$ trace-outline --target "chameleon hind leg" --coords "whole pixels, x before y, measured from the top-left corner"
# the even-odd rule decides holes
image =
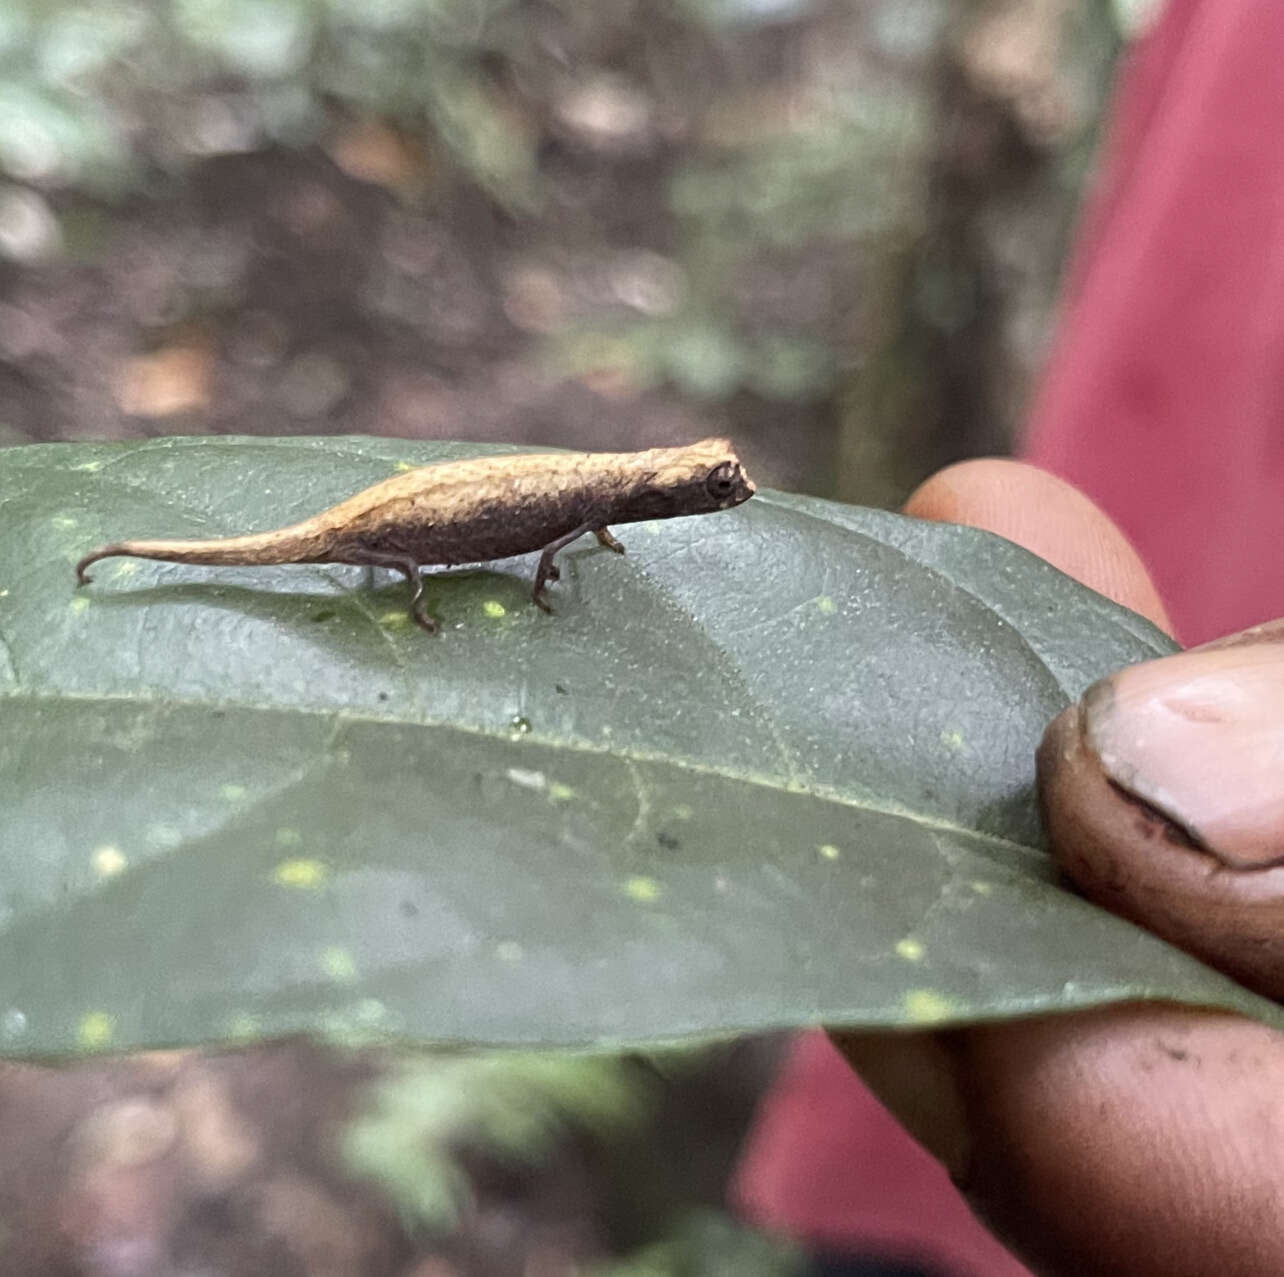
[[[426,612],[423,600],[424,584],[418,563],[411,557],[363,550],[359,556],[355,554],[346,561],[365,566],[391,568],[404,574],[412,590],[410,602],[410,611],[414,621],[430,634],[436,635],[439,628],[437,621]]]

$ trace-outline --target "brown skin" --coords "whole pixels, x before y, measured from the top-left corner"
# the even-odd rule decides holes
[[[1135,1006],[916,1037],[851,1035],[838,1043],[915,1135],[945,1162],[978,1211],[1041,1275],[1072,1277],[1263,1277],[1284,1272],[1284,1035],[1237,1017],[1160,1005]],[[950,468],[923,484],[906,505],[908,514],[984,526],[1025,545],[1095,588],[1164,625],[1167,620],[1153,584],[1124,536],[1087,499],[1059,481],[1019,462],[977,461]],[[1200,887],[1181,867],[1192,851],[1164,834],[1136,842],[1129,800],[1116,794],[1117,807],[1102,807],[1091,834],[1097,859],[1106,847],[1131,881],[1128,912],[1145,926],[1172,918],[1174,876],[1182,898]],[[1209,877],[1209,926],[1251,929],[1261,901],[1227,891],[1223,873]],[[1074,876],[1089,835],[1067,823],[1053,826],[1054,846],[1064,870]],[[1252,977],[1251,956],[1238,952],[1237,974]],[[1184,915],[1197,930],[1198,910],[1189,907]],[[1269,988],[1269,971],[1254,982]]]
[[[1048,730],[1039,752],[1045,821],[1060,850],[1062,866],[1083,893],[1103,907],[1143,925],[1269,998],[1284,999],[1284,866],[1279,863],[1277,845],[1263,848],[1273,859],[1261,865],[1238,866],[1109,775],[1086,730],[1082,707],[1076,704],[1059,716]],[[1163,878],[1155,881],[1145,870],[1154,863],[1163,863]],[[1088,696],[1108,694],[1109,682]]]
[[[218,565],[338,563],[386,567],[403,572],[413,588],[411,607],[416,621],[432,634],[438,626],[424,609],[420,564],[449,565],[480,562],[541,550],[532,594],[536,605],[551,612],[543,593],[547,582],[559,579],[553,555],[584,533],[593,532],[601,545],[621,554],[625,550],[606,525],[712,512],[741,504],[756,491],[728,440],[714,438],[684,446],[625,453],[545,453],[485,457],[426,466],[389,478],[298,524],[265,533],[209,540],[133,540],[106,545],[85,556],[76,566],[78,584],[88,583],[87,566],[106,557],[131,556],[176,562]]]

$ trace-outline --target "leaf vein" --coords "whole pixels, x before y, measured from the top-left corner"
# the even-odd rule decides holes
[[[534,731],[514,748],[537,746],[614,759],[627,766],[628,762],[671,767],[675,770],[813,798],[841,806],[906,820],[927,830],[951,834],[994,848],[997,852],[1024,864],[1033,857],[1041,864],[1047,859],[1044,849],[991,833],[961,826],[932,815],[892,803],[878,802],[821,784],[796,782],[789,777],[737,771],[679,756],[605,746],[569,738],[551,738]],[[218,701],[166,696],[159,703],[166,709],[206,710],[220,708],[288,717],[294,714],[340,724],[419,728],[458,732],[512,745],[509,733],[477,724],[427,718],[407,719],[391,714],[375,714],[300,704],[282,707],[232,699]],[[20,688],[0,695],[0,702],[63,702],[141,705],[140,697],[99,692],[42,692]]]

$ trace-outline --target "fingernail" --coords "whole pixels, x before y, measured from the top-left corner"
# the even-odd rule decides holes
[[[1146,802],[1183,830],[1197,846],[1234,868],[1254,869],[1284,863],[1284,626],[1272,626],[1212,645],[1128,668],[1092,687],[1083,700],[1084,734],[1108,778],[1129,794]]]

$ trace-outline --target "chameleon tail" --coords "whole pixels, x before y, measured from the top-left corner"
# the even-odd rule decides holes
[[[76,565],[77,584],[82,585],[93,579],[85,571],[91,564],[108,557],[125,556],[184,563],[211,565],[253,565],[323,561],[329,539],[307,523],[292,527],[259,534],[203,540],[133,540],[104,545],[85,556]]]

